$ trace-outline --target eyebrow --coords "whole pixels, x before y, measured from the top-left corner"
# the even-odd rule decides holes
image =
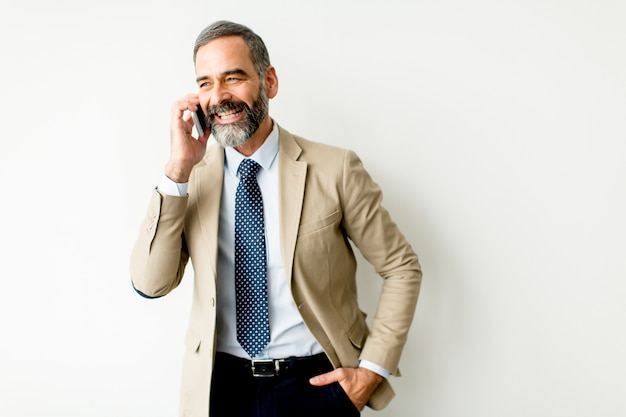
[[[223,77],[225,77],[231,75],[240,75],[244,76],[249,77],[249,74],[244,70],[240,68],[236,68],[228,70],[227,70],[219,74]],[[205,75],[197,77],[196,82],[199,82],[208,79],[209,77],[208,75]]]

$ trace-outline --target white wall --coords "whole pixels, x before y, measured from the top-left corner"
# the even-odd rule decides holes
[[[398,396],[387,410],[366,416],[427,417],[625,416],[625,373],[626,179],[626,4],[620,1],[586,0],[294,1],[33,1],[0,5],[0,191],[0,270],[0,416],[53,416],[174,416],[177,409],[183,337],[190,303],[192,270],[177,291],[158,301],[143,300],[131,289],[127,268],[129,254],[152,187],[157,183],[168,154],[168,114],[171,101],[195,89],[191,55],[194,38],[207,23],[224,18],[247,24],[264,37],[280,79],[280,93],[271,103],[271,114],[292,133],[356,150],[386,193],[385,203],[419,254],[425,274],[422,295],[401,366],[404,376],[393,380]],[[373,308],[378,282],[367,265],[360,276],[364,306]]]

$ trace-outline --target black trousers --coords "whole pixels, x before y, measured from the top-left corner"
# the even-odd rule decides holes
[[[275,376],[253,377],[249,361],[218,352],[216,356],[211,386],[210,417],[344,417],[359,416],[360,414],[338,383],[320,387],[312,386],[308,381],[311,377],[333,370],[332,366],[324,354],[304,359],[292,358]]]

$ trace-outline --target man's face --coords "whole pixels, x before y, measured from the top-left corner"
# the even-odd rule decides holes
[[[198,49],[196,57],[196,71],[199,90],[199,99],[207,117],[207,125],[217,142],[225,146],[235,147],[243,144],[256,132],[260,124],[268,115],[268,98],[264,82],[259,77],[250,58],[249,49],[244,40],[239,37],[232,36],[214,39]]]

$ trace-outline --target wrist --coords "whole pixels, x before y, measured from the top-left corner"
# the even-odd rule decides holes
[[[376,372],[364,367],[359,367],[358,369],[365,375],[367,375],[367,378],[372,386],[376,386],[380,384],[385,379],[383,376]]]
[[[176,183],[188,183],[191,172],[191,169],[186,169],[175,163],[169,160],[165,168],[165,175],[171,180]]]

